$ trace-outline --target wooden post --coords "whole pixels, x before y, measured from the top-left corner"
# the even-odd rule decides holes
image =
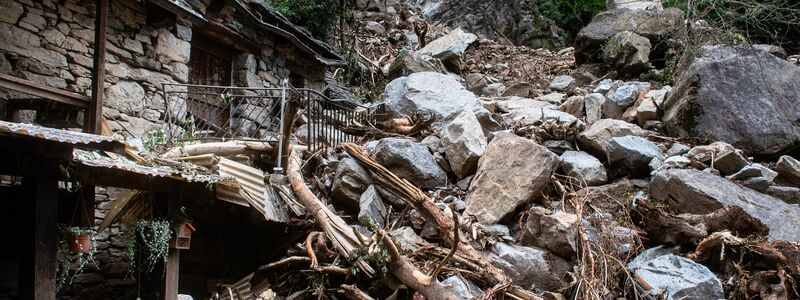
[[[84,122],[84,131],[88,133],[99,134],[101,129],[101,125],[105,76],[105,66],[106,36],[109,0],[96,0],[96,8],[94,46],[92,78],[92,91],[91,102],[86,112]]]
[[[169,249],[168,259],[165,268],[165,285],[164,300],[177,300],[179,291],[179,276],[180,254],[180,250],[176,249]],[[173,219],[177,219],[177,215],[180,208],[180,193],[178,192],[172,191],[168,193],[168,218]]]
[[[20,299],[47,300],[56,300],[56,263],[57,241],[57,206],[58,202],[57,183],[56,179],[31,179],[25,178],[23,183],[25,192],[33,199],[22,199],[32,202],[27,206],[33,220],[28,224],[32,225],[24,239],[29,241],[23,251],[23,258],[20,267]]]
[[[283,132],[281,133],[283,141],[282,145],[281,153],[280,157],[276,157],[281,161],[282,168],[286,169],[288,164],[290,153],[289,153],[291,138],[292,131],[295,118],[299,108],[296,102],[287,99],[286,104],[284,117],[283,124]],[[273,153],[277,154],[277,150]]]

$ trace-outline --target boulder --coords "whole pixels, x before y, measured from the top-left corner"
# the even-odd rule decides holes
[[[386,85],[383,103],[388,113],[393,117],[408,116],[420,113],[431,114],[435,117],[432,128],[437,131],[442,131],[447,124],[464,110],[472,110],[481,123],[494,121],[483,119],[490,118],[490,114],[481,104],[478,98],[471,92],[465,89],[457,76],[431,72],[420,72],[395,79]]]
[[[560,211],[551,212],[545,208],[539,207],[534,207],[528,211],[528,216],[524,225],[520,239],[522,245],[539,247],[547,250],[565,259],[570,259],[576,254],[577,248],[576,240],[578,227],[578,220],[577,215]]]
[[[686,28],[684,22],[684,13],[678,8],[669,8],[664,10],[652,11],[621,9],[611,9],[595,15],[590,24],[580,30],[576,37],[575,46],[575,56],[577,64],[596,62],[601,62],[601,53],[606,41],[618,33],[628,31],[635,33],[648,39],[651,45],[658,45],[651,52],[650,60],[663,59],[663,55],[673,41],[679,41],[686,36]]]
[[[339,161],[336,170],[332,184],[331,191],[332,200],[338,205],[344,208],[353,209],[358,208],[362,195],[373,182],[367,170],[363,168],[358,161],[350,157],[345,157]]]
[[[586,118],[585,119],[587,124],[592,124],[601,119],[602,119],[602,108],[606,100],[605,95],[598,93],[592,93],[584,96],[584,106]]]
[[[611,138],[606,148],[608,163],[619,174],[626,174],[634,176],[641,175],[647,175],[650,171],[650,162],[656,159],[660,161],[664,161],[664,156],[660,150],[655,144],[644,138],[636,136],[625,136]]]
[[[410,52],[405,50],[401,50],[393,62],[388,67],[386,73],[389,79],[393,79],[415,73],[422,72],[430,72],[445,73],[446,69],[440,60],[425,55],[421,55],[415,52]]]
[[[561,161],[561,166],[565,174],[576,178],[579,180],[584,181],[586,186],[593,186],[605,183],[607,180],[606,170],[601,161],[586,152],[580,151],[567,151],[560,155]]]
[[[404,226],[391,231],[390,233],[397,243],[400,248],[405,251],[412,252],[427,244],[427,242],[415,233],[414,229],[408,226]]]
[[[445,61],[456,59],[463,55],[468,46],[477,40],[477,36],[471,33],[466,32],[460,28],[458,28],[445,35],[430,42],[424,47],[416,52],[422,55],[427,55]]]
[[[481,290],[477,285],[470,281],[464,278],[459,275],[454,275],[449,277],[442,281],[443,285],[451,289],[453,295],[460,299],[468,300],[477,298],[482,295],[483,292]]]
[[[370,185],[361,196],[359,202],[359,208],[358,219],[365,225],[373,224],[378,228],[384,228],[385,219],[387,215],[386,207],[379,195],[379,194],[374,185]]]
[[[605,148],[611,138],[631,135],[638,136],[644,136],[646,132],[636,125],[625,122],[621,120],[607,119],[600,119],[578,135],[578,143],[581,148],[586,151],[594,154],[603,159],[607,157]]]
[[[447,177],[445,171],[437,164],[436,159],[430,152],[426,145],[401,138],[383,138],[375,147],[371,153],[371,157],[379,163],[400,177],[423,189],[430,189],[446,185]]]
[[[793,186],[800,187],[800,161],[788,155],[783,155],[778,161],[776,165],[775,170],[778,174],[776,180],[786,183]]]
[[[486,224],[496,223],[504,217],[515,211],[519,207],[537,198],[544,189],[548,187],[551,176],[558,167],[559,161],[558,156],[529,139],[510,134],[504,134],[493,138],[488,145],[484,156],[480,159],[477,172],[472,181],[466,198],[467,208],[466,213],[476,216],[479,221]]]
[[[800,207],[788,204],[778,199],[741,186],[727,179],[702,171],[691,169],[672,169],[657,172],[650,184],[650,190],[653,197],[658,200],[667,202],[674,209],[679,212],[698,214],[706,214],[725,206],[735,205],[739,206],[752,216],[758,219],[770,228],[769,240],[784,240],[796,243],[800,241]]]
[[[488,261],[505,272],[515,284],[526,288],[533,287],[545,290],[557,290],[563,286],[562,280],[566,273],[571,268],[568,262],[556,256],[537,248],[514,245],[500,242],[493,245],[490,251],[484,253]]]
[[[584,107],[585,109],[584,100],[584,96],[571,96],[558,108],[562,111],[572,115],[578,118],[582,117],[584,114]]]
[[[576,80],[572,77],[568,75],[562,75],[554,77],[549,86],[550,90],[558,92],[567,92],[574,88],[576,84]]]
[[[487,145],[486,138],[477,119],[471,111],[464,111],[451,122],[447,125],[441,133],[441,142],[449,164],[453,172],[460,178],[464,178],[472,174],[476,171],[479,159],[483,155]]]
[[[743,157],[738,151],[734,150],[735,151],[729,151],[718,154],[713,160],[713,164],[714,168],[720,171],[724,175],[729,175],[737,172],[749,164],[746,158]]]
[[[706,267],[686,258],[670,253],[662,248],[658,247],[646,250],[629,263],[628,267],[640,278],[652,287],[651,293],[661,295],[670,300],[687,299],[723,299],[725,296],[722,284],[715,274]]]
[[[650,89],[650,84],[645,82],[626,82],[621,84],[606,94],[607,99],[602,106],[604,118],[617,119],[622,119],[625,111],[635,103],[640,97],[640,93],[643,93]]]
[[[677,72],[676,83],[664,104],[665,109],[662,119],[669,134],[679,136],[697,136],[726,142],[754,156],[775,156],[800,146],[800,108],[800,79],[800,68],[759,49],[743,46],[705,46],[682,59],[681,67]]]
[[[613,69],[617,70],[623,74],[636,75],[648,69],[650,64],[649,59],[651,45],[649,39],[630,31],[622,31],[614,35],[606,41],[602,51],[602,59]]]

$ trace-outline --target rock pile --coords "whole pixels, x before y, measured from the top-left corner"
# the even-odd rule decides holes
[[[682,58],[674,88],[655,82],[614,80],[616,75],[633,76],[655,67],[686,34],[682,12],[651,1],[609,1],[611,9],[597,16],[579,35],[574,48],[555,53],[484,42],[462,29],[439,33],[423,47],[406,49],[390,69],[398,69],[378,99],[390,118],[420,120],[419,114],[435,117],[428,128],[404,136],[392,135],[365,143],[372,159],[412,185],[422,189],[440,214],[458,221],[465,241],[522,289],[594,298],[622,297],[631,292],[657,294],[668,299],[697,298],[718,299],[746,293],[768,295],[758,284],[785,291],[788,298],[798,297],[796,289],[800,231],[800,162],[789,154],[800,146],[800,68],[760,47],[708,46]],[[431,212],[399,201],[398,191],[345,153],[331,149],[320,162],[325,178],[319,188],[330,189],[330,203],[344,215],[359,216],[363,226],[374,229],[376,223],[390,230],[403,248],[425,252],[450,235],[425,215]],[[722,242],[736,254],[753,253],[756,248],[784,257],[762,269],[747,261],[732,269],[731,257],[709,256]],[[441,278],[462,298],[487,292],[491,285],[454,270]],[[524,81],[525,58],[553,59],[574,54],[581,67],[569,73],[572,62],[547,65],[542,81]],[[370,33],[403,36],[405,45],[430,35],[413,35],[412,28],[382,20],[380,28],[370,22]],[[586,71],[586,65],[604,65],[613,72],[607,76]],[[381,14],[364,12],[374,18],[392,14],[392,10],[380,8]],[[422,269],[435,265],[416,255]],[[754,278],[754,284],[739,285],[741,278]],[[505,55],[522,57],[519,65]],[[504,53],[496,61],[488,53]]]

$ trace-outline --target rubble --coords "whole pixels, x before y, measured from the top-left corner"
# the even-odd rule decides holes
[[[636,276],[649,285],[651,293],[665,296],[668,299],[698,298],[719,299],[724,298],[722,283],[708,268],[689,259],[670,253],[664,253],[663,248],[657,247],[646,250],[627,265],[634,271]]]
[[[797,106],[797,98],[793,96],[800,92],[800,69],[786,61],[754,48],[743,46],[704,46],[696,54],[684,56],[685,67],[678,70],[676,84],[664,103],[664,113],[661,119],[664,123],[669,134],[680,136],[705,136],[714,140],[727,142],[751,155],[762,156],[778,155],[796,146],[800,140],[800,129],[795,123],[800,117],[800,110],[785,108]],[[726,72],[715,68],[722,64],[726,65]],[[753,73],[760,74],[760,80],[752,80]],[[771,70],[764,73],[760,70]]]
[[[473,215],[481,222],[487,224],[496,223],[521,206],[528,203],[538,197],[547,186],[551,176],[557,168],[559,163],[558,156],[541,146],[528,139],[510,134],[505,134],[494,138],[489,142],[484,155],[479,163],[477,172],[471,183],[466,200],[467,207],[466,214]],[[497,193],[498,189],[503,193]]]

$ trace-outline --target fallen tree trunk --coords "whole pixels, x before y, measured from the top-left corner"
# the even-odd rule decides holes
[[[293,189],[301,203],[305,206],[306,210],[317,222],[325,234],[333,243],[339,253],[346,257],[351,257],[351,253],[359,246],[366,246],[363,242],[366,238],[352,228],[340,217],[329,210],[311,191],[305,183],[301,172],[302,158],[302,151],[298,148],[294,148],[290,153],[289,162],[287,166],[287,172]],[[382,230],[379,234],[379,242],[383,243],[389,253],[389,270],[394,277],[407,286],[417,291],[429,299],[459,299],[433,276],[427,276],[420,271],[405,257],[400,254],[391,237]],[[365,262],[359,259],[353,263],[370,275],[374,275],[375,271]]]
[[[374,174],[375,179],[378,184],[400,198],[419,212],[429,221],[437,225],[443,233],[455,230],[453,222],[446,217],[443,212],[435,206],[433,199],[417,187],[387,169],[369,157],[360,146],[352,143],[344,143],[339,146],[346,151]],[[467,240],[456,240],[445,233],[443,240],[452,247],[456,244],[461,256],[479,267],[475,272],[486,282],[493,285],[503,285],[511,282],[503,270],[499,269],[486,260],[483,255],[470,245]],[[520,299],[541,299],[534,294],[519,287],[510,286],[506,292]]]
[[[270,153],[273,151],[273,147],[267,142],[243,141],[228,141],[224,142],[217,142],[183,145],[174,147],[162,155],[163,158],[174,158],[188,156],[193,156],[207,154],[215,154],[221,156],[229,156],[241,154],[257,154]]]

